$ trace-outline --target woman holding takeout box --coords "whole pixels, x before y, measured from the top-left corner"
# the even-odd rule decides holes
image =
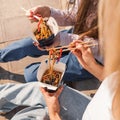
[[[98,37],[97,20],[97,8],[98,0],[74,0],[72,1],[70,0],[68,5],[69,10],[64,11],[47,6],[38,6],[27,11],[26,14],[27,15],[29,19],[37,21],[36,20],[34,16],[51,17],[55,18],[59,26],[69,26],[71,25],[75,27],[69,31],[64,31],[58,32],[54,39],[54,40],[53,44],[48,47],[62,46],[70,44],[73,40],[78,40],[80,36],[82,40],[88,40],[92,38],[93,40],[97,41]],[[27,56],[36,57],[43,55],[47,55],[49,53],[46,51],[42,51],[38,49],[37,48],[37,47],[33,45],[33,40],[30,38],[26,38],[21,40],[20,40],[13,43],[5,48],[0,50],[0,61],[3,62],[18,60]],[[62,58],[59,60],[67,65],[65,73],[63,77],[63,81],[67,81],[82,80],[91,78],[95,78],[94,77],[93,75],[101,80],[104,78],[98,73],[93,74],[95,71],[93,70],[94,68],[88,69],[86,66],[84,70],[84,66],[80,65],[76,57],[72,54],[68,52],[67,53],[63,53]],[[40,65],[40,63],[32,63],[32,64],[26,67],[24,72],[25,80],[28,82],[37,81],[37,72]],[[100,55],[98,50],[98,46],[94,46],[96,47],[91,48],[93,56],[92,55],[92,59],[96,60],[96,64],[103,63],[102,57]],[[68,32],[73,31],[72,34]],[[91,69],[92,69],[92,74],[90,73]],[[70,9],[69,6],[73,5]]]

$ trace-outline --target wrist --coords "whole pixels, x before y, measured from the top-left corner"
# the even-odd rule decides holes
[[[89,68],[88,71],[101,81],[104,79],[103,70],[103,66],[98,63],[96,61],[92,63],[91,64],[90,70]]]
[[[50,120],[61,120],[60,115],[57,113],[52,114],[54,113],[50,113],[49,116]]]
[[[96,60],[93,60],[93,59],[89,61],[89,64],[85,64],[84,66],[84,70],[85,69],[90,72],[91,71],[95,70],[94,69],[94,67],[95,69],[98,63],[97,64]]]
[[[45,17],[49,17],[48,18],[51,16],[51,10],[49,6],[46,6],[44,7],[46,12],[45,13]]]

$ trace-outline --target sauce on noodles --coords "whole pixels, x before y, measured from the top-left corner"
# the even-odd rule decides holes
[[[62,75],[62,72],[61,72],[54,70],[54,64],[60,60],[62,54],[62,50],[55,50],[54,48],[50,50],[49,53],[49,69],[44,72],[46,73],[44,73],[41,81],[44,83],[49,84],[54,86],[58,86],[60,80]]]
[[[43,76],[41,81],[44,83],[49,84],[54,86],[58,86],[59,82],[61,78],[62,72],[57,71],[53,70],[52,74],[49,74],[49,70],[50,69],[46,70]]]
[[[46,23],[48,21],[45,21],[41,18],[38,24],[38,28],[34,31],[34,34],[37,40],[39,41],[40,40],[49,38],[52,34],[52,32],[49,27]]]

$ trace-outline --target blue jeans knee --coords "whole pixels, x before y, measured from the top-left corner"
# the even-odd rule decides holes
[[[37,78],[37,73],[40,63],[40,62],[36,63],[33,63],[26,67],[24,71],[24,73],[25,81],[28,82],[38,81]]]

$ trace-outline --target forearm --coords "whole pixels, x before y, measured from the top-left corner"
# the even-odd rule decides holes
[[[59,26],[70,26],[74,25],[77,19],[77,14],[78,10],[81,0],[76,0],[74,7],[66,10],[62,10],[51,8],[50,7],[51,11],[51,17],[55,18]]]
[[[67,11],[65,11],[53,8],[50,8],[51,12],[51,17],[53,17],[57,22],[59,26],[70,26],[74,25],[76,20],[75,17],[76,15],[75,14],[71,15],[69,15]]]
[[[91,66],[87,68],[88,67],[84,68],[88,71],[101,81],[103,81],[104,77],[103,70],[104,68],[105,67],[96,62],[94,62],[90,64],[92,65]]]

